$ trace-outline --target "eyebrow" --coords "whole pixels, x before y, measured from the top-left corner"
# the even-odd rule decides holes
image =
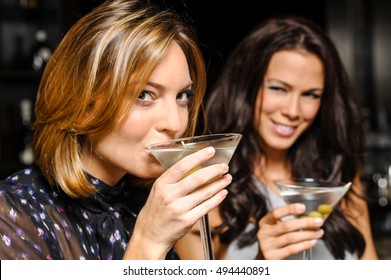
[[[271,78],[273,79],[269,79],[265,81],[265,84],[269,82],[277,82],[282,84],[287,87],[291,88],[292,86],[289,84],[283,81],[277,79]],[[314,87],[316,88],[311,88],[305,91],[305,92],[312,91],[322,91],[323,93],[324,89],[322,86],[322,88],[318,88]]]
[[[155,88],[160,90],[164,90],[165,88],[165,86],[154,82],[148,81],[147,84],[149,86],[151,86]],[[190,80],[189,84],[182,88],[180,91],[183,90],[191,89],[193,84],[192,80],[191,82]]]

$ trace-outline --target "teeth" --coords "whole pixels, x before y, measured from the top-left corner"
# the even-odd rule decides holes
[[[293,131],[293,128],[290,126],[283,125],[279,124],[281,125],[277,125],[277,129],[282,132],[289,133]]]

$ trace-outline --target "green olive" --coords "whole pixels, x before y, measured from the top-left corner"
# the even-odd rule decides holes
[[[332,209],[331,205],[327,204],[320,204],[317,209],[318,211],[319,212],[324,215],[330,214],[332,210]]]
[[[308,216],[311,217],[318,217],[323,218],[323,217],[322,213],[321,213],[317,211],[313,211],[309,212]]]

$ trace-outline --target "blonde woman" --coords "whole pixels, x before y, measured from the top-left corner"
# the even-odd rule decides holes
[[[214,148],[206,148],[184,159],[165,172],[146,147],[151,143],[178,137],[192,135],[205,88],[206,75],[203,58],[194,38],[194,30],[172,10],[144,0],[114,0],[103,3],[77,22],[69,31],[54,53],[44,72],[37,97],[34,128],[34,144],[35,166],[12,175],[0,183],[0,259],[171,259],[176,257],[172,248],[175,242],[189,231],[199,218],[215,208],[227,196],[225,188],[231,181],[227,164],[215,165],[202,169],[182,179],[189,171],[214,155]],[[207,184],[213,178],[218,179]]]

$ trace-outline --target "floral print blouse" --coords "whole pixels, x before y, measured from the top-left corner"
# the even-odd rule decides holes
[[[126,176],[114,187],[110,187],[103,182],[91,176],[88,177],[98,191],[95,195],[85,198],[71,198],[58,188],[50,186],[46,181],[37,167],[32,167],[18,172],[0,182],[0,259],[89,259],[94,260],[107,259],[122,259],[136,221],[138,212],[137,201],[129,190],[134,189],[129,183]],[[167,259],[175,259],[176,255],[172,249],[167,256]]]

